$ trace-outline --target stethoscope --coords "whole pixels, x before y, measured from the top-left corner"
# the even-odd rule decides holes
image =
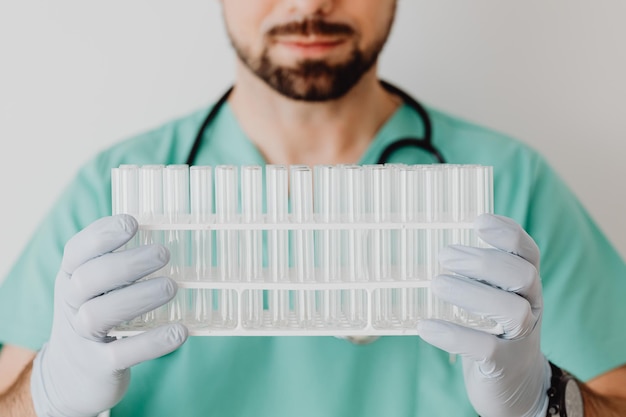
[[[445,159],[432,143],[432,126],[429,115],[422,105],[415,99],[399,88],[381,80],[381,85],[390,93],[398,96],[421,117],[424,128],[424,134],[422,138],[412,137],[401,138],[388,145],[381,154],[377,162],[379,164],[383,164],[387,162],[391,154],[403,147],[410,146],[423,150],[431,154],[435,158],[438,163],[445,163]],[[206,130],[216,118],[219,112],[226,102],[234,88],[231,86],[214,105],[202,123],[196,135],[194,142],[187,159],[186,164],[190,166],[193,165]]]

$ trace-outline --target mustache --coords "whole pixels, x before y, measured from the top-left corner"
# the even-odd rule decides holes
[[[302,36],[321,35],[353,35],[356,31],[350,26],[345,24],[328,22],[319,18],[311,18],[300,21],[294,21],[286,24],[273,27],[267,33],[267,35],[272,36],[298,35]]]

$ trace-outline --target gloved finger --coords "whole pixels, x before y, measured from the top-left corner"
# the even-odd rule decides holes
[[[424,340],[430,344],[452,354],[457,354],[463,357],[479,363],[481,371],[486,375],[492,374],[495,370],[496,365],[493,359],[501,341],[495,336],[473,329],[445,321],[433,319],[426,319],[420,321],[417,326],[419,336]]]
[[[525,259],[534,265],[537,270],[539,270],[540,260],[540,253],[539,249],[534,241],[521,226],[511,219],[506,217],[490,214],[484,214],[477,217],[474,224],[475,229],[482,240],[488,244],[496,248],[519,256]]]
[[[65,245],[63,258],[61,266],[61,270],[68,274],[72,274],[76,268],[89,260],[115,250],[119,248],[129,241],[136,233],[138,225],[136,219],[129,215],[122,214],[119,215],[101,218],[92,223],[71,238]]]
[[[540,280],[538,272],[534,265],[518,256],[497,249],[483,248],[478,248],[456,245],[450,245],[439,252],[439,263],[446,269],[452,272],[484,282],[501,289],[519,294],[529,301],[533,309],[539,309],[543,305]]]
[[[136,283],[126,287],[115,290],[82,304],[73,320],[73,325],[76,333],[85,338],[96,341],[102,341],[111,329],[124,322],[131,320],[168,302],[176,295],[177,287],[176,283],[169,278],[159,277]]]
[[[170,353],[180,347],[188,339],[188,331],[186,327],[179,323],[174,323],[155,328],[131,337],[125,338],[106,344],[106,348],[109,349],[114,369],[120,370],[128,368],[145,361],[155,359],[164,355]]]
[[[528,301],[524,298],[512,293],[498,289],[470,278],[460,276],[440,275],[433,280],[431,287],[433,294],[442,299],[473,313],[485,316],[493,320],[502,326],[504,333],[500,336],[507,339],[514,339],[523,337],[530,333],[538,321],[538,316],[534,314]]]
[[[75,270],[70,279],[65,296],[66,302],[74,308],[79,308],[81,304],[92,298],[120,287],[126,286],[147,275],[158,270],[167,264],[169,260],[169,251],[163,245],[149,245],[118,252],[108,253],[81,265]]]

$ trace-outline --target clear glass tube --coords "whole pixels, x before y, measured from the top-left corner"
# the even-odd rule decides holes
[[[190,169],[190,200],[192,221],[199,224],[208,224],[212,222],[213,210],[213,191],[212,168],[209,166],[192,166]],[[192,263],[194,271],[193,278],[200,281],[205,280],[210,280],[212,272],[212,235],[210,230],[204,229],[200,229],[193,232],[193,242]]]
[[[428,214],[428,220],[434,223],[441,223],[447,220],[446,206],[447,204],[447,177],[446,172],[447,166],[442,166],[436,165],[428,169],[427,174],[427,197],[430,203],[427,208]],[[428,274],[429,280],[444,272],[438,261],[439,252],[448,242],[447,236],[449,232],[439,226],[427,232],[431,235],[429,244],[430,256]],[[433,299],[433,313],[435,317],[447,320],[453,319],[454,315],[454,309],[452,305],[439,299]]]
[[[367,188],[368,192],[368,206],[371,221],[375,223],[382,223],[390,221],[391,195],[390,170],[382,165],[371,165],[366,167],[366,171],[369,183]],[[390,233],[389,229],[374,229],[370,234],[370,248],[369,252],[370,264],[370,277],[377,281],[388,279],[390,271]]]
[[[439,201],[438,196],[439,188],[438,176],[435,167],[424,167],[421,178],[422,180],[422,196],[423,200],[422,205],[423,213],[422,218],[424,222],[431,223],[438,221],[438,205]],[[430,281],[437,274],[438,232],[430,228],[421,231],[421,243],[425,249],[424,252],[424,275],[425,279]],[[427,294],[428,303],[427,310],[427,317],[436,317],[437,309],[437,304],[429,288]]]
[[[489,213],[493,213],[494,209],[493,194],[494,194],[493,187],[493,167],[489,166],[481,166],[479,170],[482,185],[479,191],[478,189],[479,194],[483,196],[482,201],[482,205],[479,209],[479,214]]]
[[[142,223],[143,219],[141,204],[143,189],[140,179],[141,169],[138,165],[124,164],[112,170],[112,214],[130,214],[137,218],[138,222]],[[132,240],[125,245],[125,248],[130,248],[145,244],[158,243],[163,243],[159,238],[154,239],[151,233],[141,230],[139,230]],[[140,316],[126,325],[133,326],[142,326],[154,323],[158,316],[159,308]]]
[[[291,205],[294,223],[307,223],[313,221],[313,195],[312,172],[309,167],[295,166],[291,168]],[[314,280],[314,253],[313,231],[300,229],[295,226],[293,244],[293,264],[296,282],[309,282]],[[315,303],[314,295],[311,291],[299,290],[294,303],[297,319],[300,326],[305,327],[312,325],[314,319]]]
[[[212,168],[208,166],[191,166],[190,171],[190,200],[192,221],[201,224],[208,224],[212,222],[213,208],[213,189]],[[212,277],[212,263],[213,255],[211,230],[200,229],[192,232],[192,254],[193,278],[197,281],[210,281]],[[189,293],[193,310],[191,320],[193,325],[201,327],[208,326],[213,323],[213,291],[209,289],[191,289]]]
[[[189,195],[190,191],[189,176],[189,165],[179,164],[181,165],[167,165],[164,172],[164,211],[170,222],[174,223],[183,221],[190,210],[190,200]]]
[[[189,213],[190,209],[189,192],[189,167],[186,165],[168,165],[163,172],[163,210],[168,222],[174,224],[182,222]],[[173,229],[166,232],[166,244],[170,250],[170,275],[175,279],[181,280],[185,279],[185,270],[187,265],[186,258],[189,252],[187,238],[185,231]]]
[[[346,223],[358,223],[364,221],[365,192],[364,187],[364,169],[358,165],[344,165],[341,170],[342,179],[341,183],[342,205],[342,215]],[[368,279],[367,270],[365,266],[364,241],[367,235],[363,230],[353,229],[342,231],[341,247],[342,261],[344,267],[345,275],[344,280],[351,282]],[[343,293],[342,303],[345,316],[349,324],[356,324],[363,315],[364,303],[357,290],[348,290]]]
[[[215,168],[215,191],[216,221],[221,224],[228,223],[236,223],[238,218],[239,194],[238,189],[239,188],[237,166],[220,165]],[[238,280],[239,276],[237,268],[238,262],[238,232],[231,230],[217,230],[217,244],[218,270],[222,281],[234,280]]]
[[[403,169],[406,169],[406,165],[398,163],[394,163],[392,164],[384,164],[385,168],[388,172],[389,180],[388,178],[389,188],[388,194],[389,196],[388,221],[397,222],[399,219],[403,197],[402,193],[400,176]],[[399,265],[399,256],[400,234],[398,229],[392,229],[390,235],[390,275],[394,274],[393,270]]]
[[[121,165],[116,169],[112,170],[112,201],[113,205],[112,214],[128,214],[139,217],[139,167],[136,165]]]
[[[451,223],[456,223],[460,222],[462,215],[461,210],[460,173],[460,169],[458,165],[449,164],[443,171],[442,195],[443,201],[442,205],[443,215],[443,221]],[[462,230],[458,227],[446,228],[440,231],[441,240],[440,243],[441,248],[444,248],[451,244],[459,243],[462,235]],[[462,313],[456,305],[449,308],[449,313],[455,321],[463,321]],[[442,267],[439,273],[448,273]]]
[[[398,174],[398,185],[399,201],[398,218],[400,222],[407,223],[411,223],[417,221],[417,213],[415,193],[416,189],[416,171],[407,166],[406,168],[401,168]],[[399,274],[400,280],[411,280],[417,278],[417,270],[415,260],[417,256],[416,243],[416,229],[409,227],[400,230],[399,236],[398,253]]]
[[[120,214],[121,210],[120,194],[122,186],[120,181],[119,168],[111,168],[111,199],[112,215]]]
[[[262,168],[258,166],[243,166],[241,174],[241,193],[242,219],[243,223],[259,223],[262,219]],[[263,257],[262,246],[262,232],[256,228],[241,231],[240,260],[240,268],[243,279],[249,282],[262,281],[263,276],[262,271]],[[245,312],[243,318],[247,327],[257,327],[262,324],[263,312],[263,290],[249,290],[247,296],[247,302],[244,306]]]
[[[491,167],[485,167],[477,165],[465,165],[460,168],[460,190],[461,212],[460,221],[467,222],[473,222],[477,216],[486,212],[493,212]],[[463,324],[474,323],[488,328],[493,326],[494,323],[483,317],[455,308],[456,313],[455,320]],[[459,231],[460,235],[458,239],[460,244],[474,246],[484,245],[477,236],[473,229],[464,229]]]
[[[382,165],[366,165],[368,198],[367,198],[370,220],[374,223],[383,223],[389,221],[391,195],[390,197],[390,170]],[[389,280],[390,268],[390,229],[372,229],[370,235],[368,253],[370,279],[377,281]],[[373,293],[374,310],[378,313],[375,319],[379,324],[386,325],[390,322],[393,313],[392,292],[386,288]]]
[[[145,165],[140,167],[139,172],[139,210],[141,222],[158,223],[163,221],[164,208],[163,205],[163,173],[164,165]],[[154,243],[165,244],[163,231],[139,230],[138,237],[141,244],[150,244]],[[167,269],[167,273],[172,272]]]
[[[228,165],[219,165],[214,168],[215,184],[215,196],[216,222],[220,224],[229,224],[236,223],[238,219],[239,196],[238,171],[236,166]],[[236,230],[217,230],[216,235],[217,277],[222,282],[239,280],[238,261],[238,234]],[[236,316],[234,310],[235,306],[234,291],[220,290],[216,296],[216,303],[220,316],[228,323],[230,317]]]
[[[192,166],[190,169],[190,201],[192,217],[192,221],[199,223],[211,223],[213,215],[213,191],[212,166]]]
[[[418,231],[412,227],[408,227],[399,231],[398,255],[399,280],[418,280]],[[416,197],[417,183],[417,174],[416,170],[409,167],[400,167],[398,174],[398,184],[399,202],[398,217],[401,222],[408,224],[416,221],[417,217]],[[398,310],[398,315],[401,322],[406,327],[415,325],[417,318],[416,294],[414,289],[402,289],[399,293]]]
[[[329,165],[317,165],[314,171],[314,180],[315,194],[314,205],[317,220],[322,223],[339,222],[340,210],[340,168]],[[333,229],[324,229],[316,231],[315,241],[316,263],[319,272],[318,280],[322,282],[340,281],[340,237],[339,230]],[[319,314],[324,322],[332,325],[338,323],[341,309],[341,290],[324,290],[319,293]]]
[[[189,213],[190,209],[189,192],[189,165],[167,165],[163,173],[164,189],[164,202],[163,207],[167,221],[173,224],[182,222]],[[189,232],[182,230],[173,229],[165,232],[166,244],[170,251],[169,271],[172,278],[176,280],[185,280],[188,267],[187,258],[189,252]],[[192,313],[193,308],[187,305],[186,291],[178,291],[176,296],[169,304],[169,318],[170,322],[185,320]]]
[[[288,189],[289,177],[288,167],[283,165],[266,165],[266,193],[267,219],[269,223],[279,224],[288,222],[289,198],[289,193]],[[289,281],[289,236],[287,230],[278,230],[274,228],[270,228],[267,233],[268,272],[271,282]],[[268,292],[269,311],[271,323],[275,326],[282,327],[288,325],[289,307],[289,292],[285,290],[272,290]]]
[[[162,217],[164,213],[163,176],[164,165],[145,165],[140,168],[139,173],[140,188],[139,197],[139,210],[142,220],[149,222],[158,222],[163,221]]]
[[[155,223],[159,223],[163,222],[163,173],[164,165],[144,165],[139,168],[138,177],[139,182],[138,203],[141,222]],[[164,232],[159,230],[140,230],[137,234],[140,244],[144,245],[156,243],[165,245]],[[154,322],[167,319],[167,308],[163,307],[142,315],[142,319],[144,323],[154,323]],[[164,269],[168,275],[171,272],[168,265],[165,268],[152,274],[152,276],[163,274]]]

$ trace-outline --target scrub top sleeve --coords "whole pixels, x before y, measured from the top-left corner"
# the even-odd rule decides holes
[[[544,296],[544,313],[542,329],[542,349],[548,358],[583,380],[587,380],[626,363],[626,334],[623,330],[626,317],[626,305],[623,301],[623,296],[626,292],[626,264],[564,181],[539,156],[525,227],[541,249],[541,273]]]
[[[15,345],[34,350],[38,350],[48,338],[52,322],[54,282],[61,262],[64,245],[73,235],[96,219],[110,214],[110,171],[107,167],[106,158],[100,156],[83,166],[72,181],[67,185],[56,202],[37,228],[0,287],[0,343],[7,345]]]

